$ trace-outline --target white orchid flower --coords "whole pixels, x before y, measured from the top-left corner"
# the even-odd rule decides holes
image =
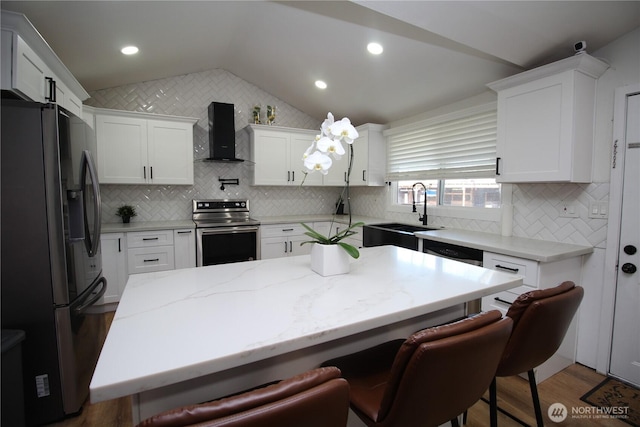
[[[311,172],[316,171],[320,171],[324,175],[328,174],[328,170],[332,164],[332,160],[328,155],[324,154],[319,151],[315,151],[315,152],[304,159],[304,166]]]
[[[343,118],[341,121],[333,123],[329,129],[331,133],[334,137],[339,139],[349,144],[353,143],[355,139],[357,139],[359,135],[357,131],[348,118]]]
[[[321,126],[321,131],[323,136],[329,136],[330,134],[329,128],[334,122],[334,117],[330,111],[327,115],[327,119],[325,119]]]
[[[329,154],[335,159],[339,159],[345,154],[345,150],[342,145],[338,139],[333,140],[328,137],[324,137],[317,141],[317,147],[321,152]]]
[[[315,146],[315,140],[307,149],[303,154],[302,159],[305,160],[311,153],[314,150]]]

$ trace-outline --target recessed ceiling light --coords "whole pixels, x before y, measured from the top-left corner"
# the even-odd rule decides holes
[[[135,46],[127,46],[123,48],[122,47],[121,51],[123,54],[128,55],[132,55],[138,53],[139,49]]]
[[[327,84],[324,81],[318,80],[315,82],[315,86],[320,89],[325,89],[327,88]]]
[[[367,49],[371,54],[378,55],[382,53],[383,51],[383,47],[378,43],[372,42],[367,45]]]

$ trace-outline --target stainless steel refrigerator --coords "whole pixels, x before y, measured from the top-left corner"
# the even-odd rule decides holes
[[[26,425],[38,425],[54,421],[79,411],[88,395],[88,387],[101,347],[102,316],[88,313],[87,309],[99,299],[106,289],[99,248],[101,206],[97,175],[90,151],[95,143],[95,133],[81,119],[55,105],[2,99],[1,114],[1,285],[2,329],[25,330],[25,339],[22,344],[22,363]]]

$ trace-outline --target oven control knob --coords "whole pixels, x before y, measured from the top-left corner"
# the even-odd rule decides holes
[[[246,205],[246,203],[245,202],[241,202],[240,206],[243,207],[247,206]]]

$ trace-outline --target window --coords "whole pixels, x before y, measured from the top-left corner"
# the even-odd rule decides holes
[[[435,206],[461,208],[501,208],[501,186],[495,182],[496,139],[497,129],[497,112],[495,102],[408,125],[390,129],[384,133],[388,138],[388,170],[387,179],[394,183],[393,187],[396,197],[393,204],[402,205],[413,205],[415,196],[415,204],[423,204],[426,200],[427,206]],[[419,182],[424,183],[426,189],[421,185],[414,185]]]
[[[426,185],[427,206],[440,206],[486,208],[501,208],[501,189],[494,179],[480,178],[482,179],[462,179],[430,180],[420,181]],[[414,200],[414,193],[416,198],[416,204],[424,204],[425,190],[421,185],[414,185],[416,181],[397,181],[397,198],[396,203],[400,205],[412,205]]]
[[[496,103],[492,103],[409,125],[390,129],[384,133],[388,138],[388,166],[387,181],[411,180],[416,181],[434,179],[493,178],[495,174],[497,119]]]

